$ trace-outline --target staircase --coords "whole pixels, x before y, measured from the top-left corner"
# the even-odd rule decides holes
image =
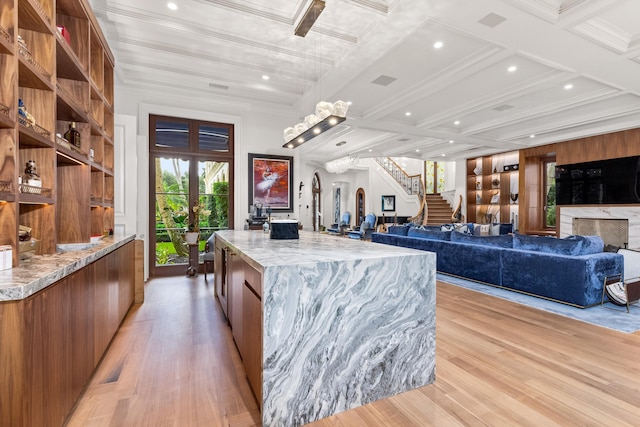
[[[448,223],[451,223],[451,219],[453,212],[451,207],[446,200],[445,200],[438,194],[427,194],[426,197],[428,210],[427,225],[440,225]]]

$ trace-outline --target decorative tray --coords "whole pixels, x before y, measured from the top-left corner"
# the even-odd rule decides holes
[[[50,132],[42,127],[36,124],[35,125],[31,125],[23,116],[19,116],[18,119],[19,123],[25,126],[26,127],[32,128],[35,132],[41,135],[46,138],[50,138]]]
[[[50,197],[52,190],[47,188],[38,187],[32,186],[25,184],[19,184],[19,190],[21,193],[30,194],[34,194],[41,195],[46,197]]]
[[[12,182],[8,181],[0,181],[0,192],[13,192],[13,187]]]

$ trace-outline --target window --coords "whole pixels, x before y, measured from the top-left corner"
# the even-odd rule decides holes
[[[545,228],[556,228],[556,196],[555,173],[555,168],[556,164],[555,160],[543,161],[543,170],[544,174],[543,181],[545,187],[543,204],[544,208],[544,219],[543,223]]]

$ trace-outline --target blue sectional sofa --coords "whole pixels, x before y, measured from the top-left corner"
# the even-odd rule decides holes
[[[413,227],[397,226],[389,228],[389,233],[373,233],[371,241],[387,244],[435,252],[437,256],[437,271],[584,308],[601,302],[604,277],[623,273],[623,258],[620,254],[603,252],[604,244],[599,236],[572,236],[562,239],[514,234],[479,236],[453,231],[443,231],[439,228],[422,229]]]

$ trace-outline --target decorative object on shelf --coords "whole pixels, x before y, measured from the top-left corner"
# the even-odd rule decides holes
[[[18,41],[19,53],[22,54],[26,54],[31,55],[31,54],[26,43],[23,38],[19,35],[18,36]]]
[[[482,202],[482,198],[481,193],[476,193],[476,204],[481,204]]]
[[[473,170],[474,174],[477,175],[481,175],[482,173],[482,167],[479,165],[477,165]]]
[[[499,188],[500,186],[500,179],[498,178],[494,178],[492,181],[492,188]]]
[[[482,185],[481,181],[476,181],[476,188],[477,190],[481,190],[482,189]]]
[[[0,103],[0,114],[4,115],[8,117],[11,117],[10,110],[11,112],[10,108]]]
[[[492,204],[496,204],[499,203],[500,199],[500,194],[501,193],[497,192],[492,195],[490,203]]]
[[[345,172],[349,169],[358,165],[358,160],[357,156],[353,155],[349,155],[344,157],[333,160],[325,163],[325,168],[329,173],[336,174],[341,174]]]
[[[13,251],[11,245],[0,245],[0,270],[4,270],[12,268],[12,259]]]
[[[34,117],[27,110],[23,101],[20,97],[18,100],[18,115],[20,122],[26,126],[32,127],[36,125],[36,121]]]
[[[94,161],[94,155],[95,153],[93,148],[90,148],[89,151],[89,159],[92,161]]]
[[[284,139],[285,141],[284,148],[295,148],[306,142],[316,136],[332,128],[346,119],[346,115],[349,105],[343,101],[337,101],[333,104],[328,102],[321,101],[316,105],[315,114],[306,116],[303,122],[296,124],[295,126],[284,129]]]
[[[270,209],[282,212],[293,212],[293,157],[268,155],[249,153],[248,158],[249,165],[248,170],[249,175],[248,177],[249,189],[248,193],[249,201],[248,206],[254,206],[259,203],[265,206],[269,206]]]
[[[31,234],[32,228],[23,225],[19,225],[19,241],[26,241],[30,239],[31,238]]]
[[[493,173],[497,173],[498,171],[497,172],[497,167],[494,167]]]
[[[76,122],[71,122],[69,125],[69,129],[65,132],[64,137],[69,143],[78,148],[82,147],[81,146],[81,137],[80,133],[77,129],[76,124]]]
[[[517,204],[518,197],[518,193],[511,193],[510,196],[510,198],[513,203],[513,204]]]
[[[57,25],[57,29],[60,34],[63,38],[69,45],[71,44],[70,35],[68,31],[65,27],[61,25]]]
[[[505,165],[503,170],[506,172],[512,171],[516,171],[519,169],[519,165],[518,164],[514,164],[512,165]]]
[[[36,168],[36,163],[34,160],[30,160],[26,163],[25,174],[22,179],[24,184],[33,187],[38,187],[38,188],[42,187],[42,183],[40,177],[37,173]]]

